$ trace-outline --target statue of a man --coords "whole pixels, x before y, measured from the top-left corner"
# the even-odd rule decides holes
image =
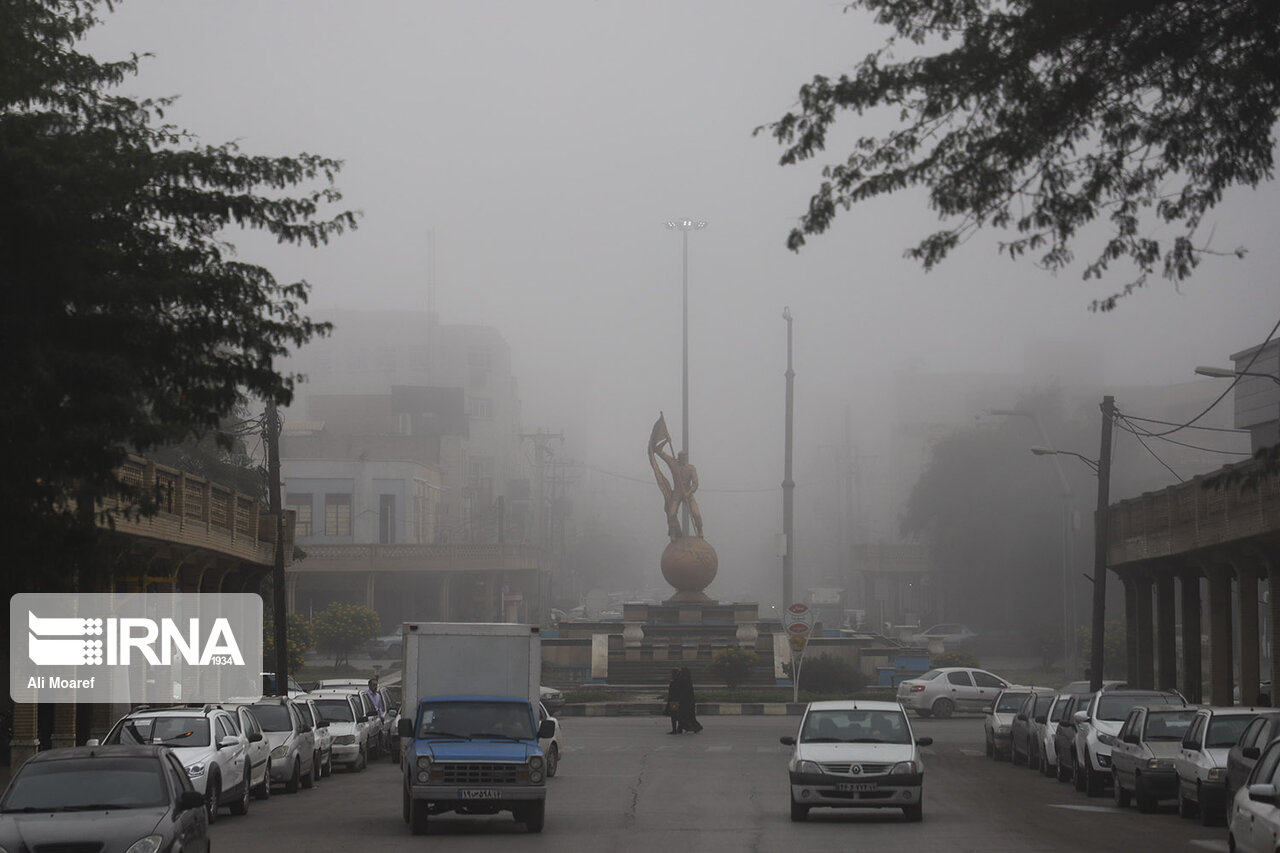
[[[669,537],[673,539],[680,537],[684,534],[678,518],[681,503],[687,508],[697,537],[703,537],[702,518],[694,495],[699,485],[696,468],[688,460],[688,453],[682,450],[673,456],[671,452],[672,443],[665,421],[665,415],[661,414],[651,433],[649,445],[649,457],[660,489],[664,497],[664,508],[667,516]],[[669,482],[657,463],[657,459],[663,459],[672,474]]]

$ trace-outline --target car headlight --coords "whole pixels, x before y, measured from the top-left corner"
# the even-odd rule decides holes
[[[1158,758],[1150,758],[1146,764],[1147,768],[1153,770],[1168,770],[1173,768],[1173,763],[1172,759]]]
[[[544,759],[542,755],[535,755],[528,758],[528,764],[530,771],[541,771],[544,765]]]
[[[1009,734],[1011,729],[1010,725],[998,725],[996,728],[996,734]]]
[[[1116,737],[1107,733],[1099,732],[1097,736],[1100,743],[1112,747],[1116,746],[1118,742]]]
[[[416,760],[416,765],[419,770],[424,770],[429,771],[432,763],[432,760],[430,756],[423,755],[418,757]]]
[[[795,772],[803,774],[816,774],[820,775],[824,772],[821,766],[816,762],[807,760],[803,760],[796,763]]]
[[[530,784],[540,784],[543,780],[543,774],[541,770],[531,769],[528,776]]]
[[[199,762],[186,766],[186,770],[190,778],[191,777],[197,777],[203,774],[206,770],[206,766],[203,762]]]
[[[159,835],[151,835],[134,842],[126,851],[126,853],[156,853],[160,848],[163,842],[163,837]]]
[[[286,745],[283,744],[271,750],[270,757],[273,758],[282,758],[286,757],[288,750]]]
[[[335,745],[349,745],[355,743],[355,735],[339,735],[332,740]]]
[[[1222,781],[1225,777],[1225,768],[1215,767],[1208,770],[1207,779],[1210,781]]]
[[[918,774],[920,770],[918,762],[912,760],[897,763],[890,768],[889,775],[905,775]]]

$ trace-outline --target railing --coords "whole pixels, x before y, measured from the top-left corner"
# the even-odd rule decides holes
[[[275,530],[274,516],[257,498],[177,469],[155,463],[142,457],[129,455],[119,470],[120,480],[156,500],[157,510],[153,515],[140,515],[135,511],[115,514],[112,525],[117,532],[211,549],[257,562],[272,563],[274,554]],[[135,506],[117,497],[103,502],[107,510],[136,510]]]
[[[1254,481],[1247,486],[1238,481],[1226,487],[1205,488],[1205,476],[1113,504],[1109,507],[1108,565],[1115,565],[1175,555],[1268,534],[1280,533],[1280,479],[1265,472],[1258,462],[1250,460],[1227,469],[1246,478],[1253,474]]]

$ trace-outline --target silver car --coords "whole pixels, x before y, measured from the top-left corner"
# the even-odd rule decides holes
[[[945,718],[958,711],[979,712],[992,703],[998,693],[1011,685],[1008,681],[984,670],[967,667],[944,667],[930,670],[917,677],[899,682],[895,699],[906,708],[913,710],[920,716]]]
[[[294,700],[303,711],[304,718],[312,727],[315,743],[315,762],[317,777],[323,778],[332,774],[332,737],[329,728],[313,698],[308,694]]]
[[[331,759],[333,763],[353,771],[363,770],[367,766],[368,756],[368,724],[362,715],[363,708],[354,695],[346,692],[326,691],[316,691],[311,696],[327,724],[331,737]]]
[[[1178,789],[1174,761],[1182,739],[1195,713],[1195,708],[1170,706],[1139,706],[1131,709],[1117,736],[1116,742],[1111,748],[1112,777],[1116,807],[1127,807],[1131,798],[1136,800],[1139,812],[1154,813],[1160,800],[1176,798]]]
[[[309,788],[314,786],[317,769],[314,762],[315,747],[313,730],[294,700],[284,697],[263,698],[248,707],[258,721],[271,747],[271,781],[283,784],[287,793],[296,793],[300,787]]]
[[[932,745],[932,737],[915,738],[905,710],[896,702],[851,700],[811,702],[806,708],[796,735],[780,737],[780,743],[794,748],[788,766],[792,821],[804,821],[812,808],[900,808],[909,822],[921,821],[924,766],[918,747]]]

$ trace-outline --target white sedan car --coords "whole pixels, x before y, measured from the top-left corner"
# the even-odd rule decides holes
[[[780,743],[794,748],[788,765],[792,821],[804,821],[812,808],[901,808],[907,821],[916,822],[923,818],[922,801],[924,768],[919,747],[932,745],[932,737],[915,738],[905,710],[897,702],[847,700],[811,702],[806,709],[796,736],[780,737]]]
[[[543,722],[549,719],[554,725],[554,734],[548,738],[539,738],[539,745],[543,752],[546,762],[546,775],[553,778],[557,773],[559,762],[563,754],[564,747],[561,727],[557,719],[551,715],[544,703],[539,703],[538,710],[538,721],[540,729]]]
[[[1280,834],[1280,739],[1276,739],[1263,749],[1247,781],[1235,794],[1227,810],[1229,848],[1237,853],[1274,853]]]

